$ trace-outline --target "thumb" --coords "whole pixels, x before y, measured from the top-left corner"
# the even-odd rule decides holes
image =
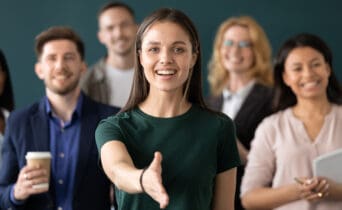
[[[151,163],[150,166],[150,168],[156,169],[161,167],[162,158],[162,154],[159,152],[155,152],[154,154],[154,158]]]

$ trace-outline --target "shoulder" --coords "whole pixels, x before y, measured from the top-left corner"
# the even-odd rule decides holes
[[[334,104],[332,104],[332,108],[333,112],[337,112],[338,114],[342,114],[342,105]]]
[[[44,104],[42,99],[40,102],[36,102],[28,106],[21,108],[15,110],[11,112],[10,116],[9,114],[8,122],[11,123],[19,123],[24,122],[31,117],[44,112]]]
[[[260,83],[255,83],[255,84],[252,89],[251,92],[253,94],[257,94],[259,96],[272,97],[273,95],[273,88],[270,87],[262,84]]]
[[[101,114],[107,114],[112,115],[117,113],[120,109],[120,108],[104,104],[96,101],[87,96],[88,95],[83,94],[84,99],[83,100],[84,109],[87,110],[95,111]]]
[[[106,66],[105,62],[105,58],[102,58],[99,60],[94,64],[88,68],[88,69],[82,77],[81,82],[81,86],[90,81],[94,81],[101,80],[105,78],[105,70]]]
[[[196,121],[202,122],[205,124],[210,127],[220,127],[218,128],[227,127],[233,127],[234,124],[233,123],[232,119],[230,118],[226,115],[220,112],[212,111],[208,109],[205,109],[197,105],[194,105],[194,109],[193,116]]]
[[[211,95],[209,95],[209,96],[205,98],[205,101],[211,109],[218,110],[220,110],[223,103],[223,95],[221,94],[217,96]]]
[[[269,131],[273,130],[276,131],[279,129],[285,128],[283,127],[288,124],[292,117],[292,108],[287,108],[287,109],[279,111],[269,116],[264,118],[261,122],[258,127],[258,130],[263,129],[269,130]]]
[[[116,128],[117,128],[120,130],[126,127],[127,126],[131,127],[132,121],[132,115],[131,111],[125,111],[127,112],[122,112],[118,113],[115,115],[110,115],[102,119],[98,125],[98,126],[97,130],[102,132],[108,130],[114,131],[111,129]]]
[[[331,112],[332,114],[330,115],[335,116],[337,117],[337,118],[342,120],[342,105],[334,104],[332,104],[332,108]]]
[[[100,70],[105,68],[106,64],[105,60],[107,59],[104,57],[100,59],[99,60],[89,67],[89,71],[97,70],[101,69]]]

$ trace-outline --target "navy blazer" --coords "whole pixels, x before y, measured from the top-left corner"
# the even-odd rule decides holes
[[[251,142],[254,137],[255,130],[259,124],[264,118],[272,113],[272,104],[273,92],[271,88],[265,86],[258,83],[255,83],[252,89],[246,98],[236,116],[235,117],[234,122],[236,126],[236,134],[239,141],[243,144],[246,149],[250,150]],[[240,196],[240,187],[242,179],[244,172],[244,166],[239,166],[237,169],[236,189],[235,200],[235,210],[240,210],[244,209],[242,206],[239,196]],[[209,107],[217,111],[222,111],[223,105],[223,94],[217,97],[209,97],[207,101]]]
[[[7,124],[5,138],[2,151],[2,167],[0,170],[0,209],[8,209],[17,210],[15,209],[39,210],[56,209],[54,201],[54,187],[50,181],[49,192],[30,196],[23,205],[14,205],[10,200],[10,194],[11,186],[16,182],[20,169],[26,165],[25,155],[29,151],[50,151],[49,128],[48,117],[43,98],[39,103],[36,103],[26,108],[12,112]],[[105,210],[110,210],[110,200],[109,193],[111,183],[99,166],[99,158],[95,140],[95,130],[100,120],[116,113],[119,109],[96,102],[84,95],[82,109],[79,154],[78,156],[73,197],[73,210],[94,210],[98,209]]]

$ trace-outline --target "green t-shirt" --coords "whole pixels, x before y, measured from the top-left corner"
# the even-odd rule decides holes
[[[216,174],[238,166],[240,162],[236,145],[236,141],[234,125],[229,117],[205,110],[195,104],[185,114],[170,118],[161,118],[153,117],[144,113],[138,108],[107,118],[100,123],[96,131],[96,140],[99,151],[104,143],[113,140],[118,140],[124,143],[134,163],[137,168],[143,168],[149,165],[153,158],[155,151],[159,151],[163,154],[162,169],[162,176],[163,182],[170,199],[169,206],[165,209],[176,210],[188,210],[192,209],[201,210],[210,210]],[[116,194],[119,210],[129,209],[130,210],[150,210],[159,209],[159,204],[146,194],[129,194],[123,191],[117,189]]]

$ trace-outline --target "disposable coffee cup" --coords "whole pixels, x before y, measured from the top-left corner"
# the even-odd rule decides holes
[[[52,157],[50,152],[27,152],[26,156],[27,164],[27,165],[36,167],[40,166],[40,167],[45,169],[47,173],[48,182],[46,183],[44,183],[33,185],[33,188],[39,189],[40,188],[47,188],[49,187],[50,173],[51,161],[51,157]]]

